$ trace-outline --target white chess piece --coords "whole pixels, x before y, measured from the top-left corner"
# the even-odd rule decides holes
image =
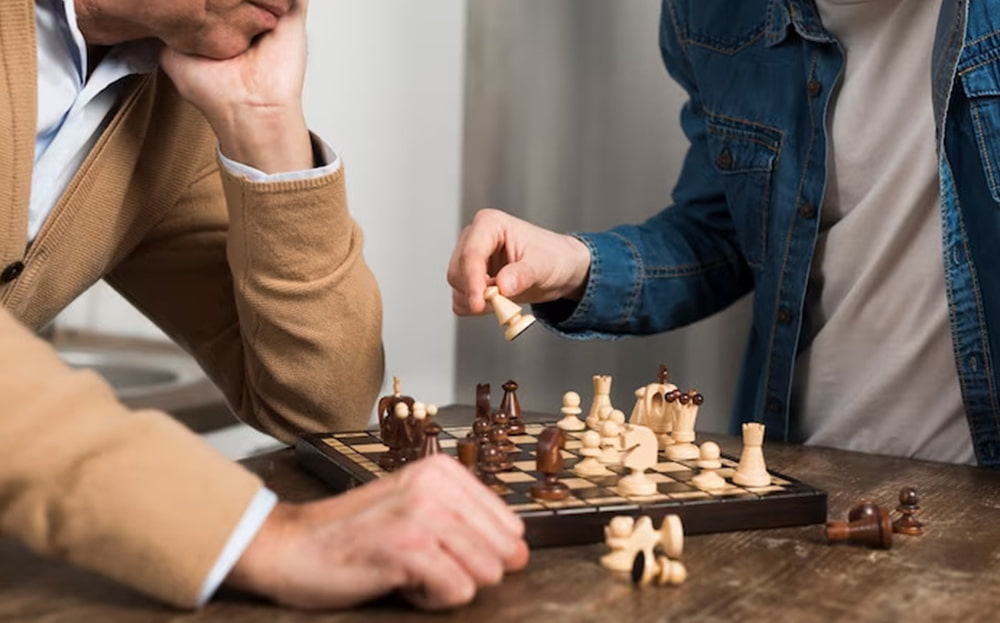
[[[498,323],[505,328],[505,340],[512,341],[535,322],[535,317],[527,313],[523,313],[522,308],[516,303],[500,294],[499,289],[495,286],[489,286],[485,292],[485,299],[492,304]]]
[[[586,419],[587,426],[593,430],[600,430],[600,426],[599,422],[601,409],[604,407],[612,407],[610,396],[612,377],[608,375],[593,375],[593,391],[594,397]]]
[[[580,406],[581,402],[581,398],[579,394],[570,390],[564,394],[562,400],[562,406],[560,410],[564,417],[556,424],[560,429],[570,431],[579,431],[586,429],[586,424],[578,416],[582,411]]]
[[[632,516],[617,516],[612,518],[608,525],[604,529],[606,545],[611,549],[610,553],[606,554],[600,559],[602,566],[613,571],[627,572],[631,570],[635,551],[628,551],[635,521]]]
[[[722,464],[720,458],[721,455],[719,445],[710,441],[705,441],[700,448],[700,457],[695,465],[702,470],[691,479],[692,484],[702,490],[711,491],[725,488],[727,484],[724,478],[718,474],[717,470],[721,468]]]
[[[630,473],[619,480],[618,489],[624,496],[646,496],[655,494],[657,490],[656,483],[644,472],[656,465],[658,457],[658,449],[656,436],[650,428],[635,424],[628,424],[622,434],[623,444],[626,449],[622,459],[623,466],[629,469]]]
[[[660,531],[661,535],[660,544],[665,554],[672,559],[676,559],[682,557],[684,541],[683,525],[679,516],[675,514],[665,515]]]
[[[602,464],[609,465],[617,465],[621,464],[621,449],[620,426],[614,421],[609,419],[603,423],[600,431],[601,441],[601,453],[599,460]]]
[[[613,473],[604,466],[598,459],[602,452],[600,448],[601,439],[600,434],[595,431],[587,431],[582,438],[582,447],[578,453],[584,458],[577,463],[573,468],[574,473],[581,476],[591,476],[589,477],[609,475]]]
[[[693,390],[686,393],[678,391],[673,391],[665,397],[668,404],[668,410],[672,410],[673,417],[671,438],[675,442],[664,449],[665,455],[671,460],[678,461],[698,459],[700,454],[698,447],[693,443],[695,439],[695,423],[699,408],[703,401],[702,395]]]
[[[732,479],[736,484],[748,487],[763,487],[771,484],[771,477],[767,470],[762,447],[765,429],[764,424],[751,422],[742,424],[743,447],[738,467]]]

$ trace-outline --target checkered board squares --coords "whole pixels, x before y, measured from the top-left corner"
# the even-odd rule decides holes
[[[611,476],[581,477],[572,472],[572,467],[580,458],[582,432],[569,432],[563,453],[565,468],[559,479],[570,488],[569,498],[556,502],[534,500],[529,491],[542,476],[536,469],[535,452],[538,437],[546,425],[529,423],[524,434],[510,437],[520,451],[512,457],[513,469],[497,475],[509,488],[501,497],[508,506],[524,518],[528,543],[536,547],[579,544],[604,541],[603,528],[612,517],[619,514],[650,515],[657,522],[666,514],[680,514],[687,534],[728,531],[822,523],[827,515],[825,492],[786,476],[772,472],[772,483],[766,487],[746,488],[731,483],[738,462],[727,456],[722,457],[723,466],[719,473],[730,484],[720,491],[703,491],[691,484],[691,479],[699,471],[694,462],[661,460],[647,475],[656,485],[656,492],[648,496],[625,496],[616,485],[627,469],[610,465]],[[379,456],[388,449],[378,437],[377,430],[344,433],[304,435],[297,443],[296,452],[301,464],[337,490],[341,491],[387,475],[377,463]],[[438,439],[443,451],[454,456],[458,440],[470,433],[470,427],[444,428]]]

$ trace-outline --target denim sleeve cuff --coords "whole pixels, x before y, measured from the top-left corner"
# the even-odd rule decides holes
[[[218,158],[230,173],[239,177],[244,177],[252,182],[275,182],[294,181],[321,177],[336,172],[341,165],[338,155],[321,139],[314,134],[310,134],[316,168],[308,170],[268,174],[255,168],[233,160],[227,157],[217,148]]]
[[[544,325],[558,334],[573,339],[613,338],[622,336],[627,332],[641,295],[641,259],[634,245],[618,233],[612,232],[572,234],[589,248],[591,259],[589,277],[583,296],[579,303],[563,300],[533,306],[533,312]]]

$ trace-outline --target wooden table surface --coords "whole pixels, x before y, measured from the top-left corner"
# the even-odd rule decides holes
[[[0,621],[119,623],[224,621],[241,623],[462,621],[531,623],[686,621],[778,622],[841,621],[999,621],[1000,613],[1000,472],[767,442],[765,452],[769,467],[828,491],[831,517],[841,519],[853,502],[864,497],[894,508],[899,488],[908,484],[919,488],[926,533],[923,537],[897,537],[890,551],[826,545],[821,526],[694,536],[685,540],[684,560],[690,576],[683,586],[634,589],[629,582],[602,569],[597,560],[606,550],[604,544],[535,550],[526,571],[507,577],[501,586],[483,591],[472,605],[450,613],[430,614],[413,611],[399,600],[386,599],[349,612],[300,613],[234,593],[224,593],[198,613],[173,611],[104,579],[33,555],[12,541],[0,539]],[[243,461],[285,499],[297,501],[312,499],[329,493],[323,484],[297,468],[292,450],[283,450]],[[471,408],[455,407],[441,411],[443,424],[456,417],[471,419]],[[739,455],[740,443],[734,438],[712,436],[727,453]]]

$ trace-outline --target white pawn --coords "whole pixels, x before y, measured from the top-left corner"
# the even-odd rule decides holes
[[[751,422],[742,424],[743,447],[738,467],[732,479],[736,484],[748,487],[763,487],[771,484],[771,477],[767,470],[762,447],[765,429],[764,424]]]
[[[556,424],[560,429],[570,431],[579,431],[586,428],[585,422],[577,417],[582,411],[580,406],[581,402],[581,398],[578,393],[571,391],[563,394],[561,412],[565,416]]]
[[[670,585],[675,586],[683,583],[687,577],[687,571],[685,566],[682,562],[670,559],[665,556],[659,556],[657,559],[657,574],[655,580],[660,585]]]
[[[630,516],[617,516],[612,518],[608,525],[604,529],[606,545],[611,549],[610,553],[603,555],[600,560],[603,567],[613,571],[627,572],[631,570],[635,553],[630,547],[635,520]]]
[[[700,489],[709,491],[722,489],[727,486],[725,479],[718,474],[717,470],[721,468],[722,464],[720,458],[721,453],[719,447],[715,442],[707,441],[700,446],[700,457],[696,464],[702,471],[696,475],[691,479],[692,484]]]
[[[610,419],[604,422],[601,428],[600,434],[601,438],[601,453],[599,460],[602,464],[609,465],[617,465],[621,463],[621,451],[620,428],[619,424]]]
[[[595,431],[587,431],[582,438],[582,442],[583,446],[579,452],[581,456],[585,457],[574,466],[573,470],[577,475],[584,476],[600,476],[612,474],[598,459],[602,453],[600,447],[601,439],[600,434]]]
[[[497,286],[489,286],[485,292],[485,299],[492,304],[498,323],[505,328],[505,339],[510,342],[518,336],[535,322],[535,316],[523,313],[522,308],[516,303],[501,295]]]

